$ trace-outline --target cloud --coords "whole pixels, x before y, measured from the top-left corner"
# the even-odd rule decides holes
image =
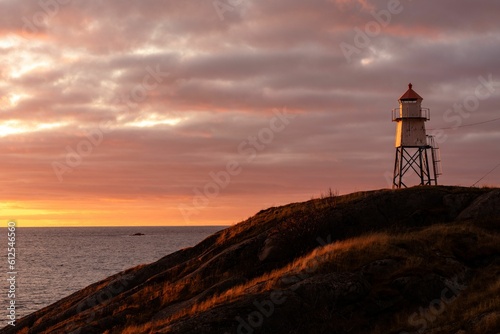
[[[343,193],[362,189],[387,187],[385,174],[392,173],[395,125],[390,120],[390,112],[410,81],[432,112],[428,128],[451,127],[444,113],[474,94],[480,78],[491,74],[495,91],[460,121],[464,125],[497,118],[500,99],[499,28],[495,22],[500,12],[500,3],[493,1],[474,2],[445,0],[437,3],[408,1],[343,1],[339,0],[285,1],[244,0],[231,3],[221,19],[212,1],[193,0],[173,1],[22,0],[0,2],[0,12],[9,14],[0,23],[0,146],[2,190],[0,196],[4,201],[52,200],[50,208],[65,207],[68,200],[76,195],[89,200],[150,200],[157,213],[164,204],[174,208],[180,203],[190,203],[196,190],[210,181],[209,173],[221,170],[230,159],[243,159],[237,146],[269,125],[274,110],[285,108],[297,117],[250,163],[196,218],[200,224],[231,206],[229,217],[239,217],[235,211],[249,215],[262,206],[306,199],[331,187]],[[447,140],[441,144],[445,172],[442,183],[471,185],[498,154],[498,122],[446,131]],[[52,163],[65,161],[69,148],[74,149],[104,122],[108,125],[101,144],[93,146],[91,153],[59,182]],[[349,63],[341,47],[342,42],[356,48]],[[175,210],[154,217],[182,222]],[[486,182],[499,184],[499,174],[492,173]]]

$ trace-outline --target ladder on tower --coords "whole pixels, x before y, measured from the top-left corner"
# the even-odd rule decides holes
[[[427,134],[428,144],[431,149],[434,172],[436,180],[435,180],[437,184],[437,176],[442,175],[442,170],[441,161],[440,150],[438,145],[434,138],[434,136],[428,135]]]

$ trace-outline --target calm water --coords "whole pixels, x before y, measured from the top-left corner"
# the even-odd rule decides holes
[[[18,227],[16,233],[16,244],[17,258],[16,262],[17,278],[16,304],[17,319],[52,303],[78,290],[118,272],[137,265],[154,262],[164,256],[185,247],[193,246],[208,236],[225,227],[214,226],[212,227],[136,227],[28,228]],[[7,230],[2,227],[0,237],[2,253],[2,277],[0,289],[2,297],[1,309],[4,310],[7,305]],[[1,328],[7,313],[2,310],[2,321]],[[144,236],[131,236],[136,232],[144,233]]]

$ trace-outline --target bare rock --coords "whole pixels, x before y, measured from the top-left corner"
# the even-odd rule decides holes
[[[486,193],[478,197],[474,202],[461,212],[457,218],[459,220],[465,220],[478,219],[490,217],[500,217],[500,190],[496,189]]]
[[[449,212],[450,218],[455,218],[463,210],[477,197],[475,194],[467,193],[451,193],[453,194],[448,194],[443,197],[443,203]]]
[[[325,304],[331,306],[349,304],[361,299],[369,293],[370,289],[370,284],[360,275],[349,273],[333,273],[324,275],[311,277],[296,284],[289,289],[294,290],[296,293],[309,303],[316,305],[321,304]]]

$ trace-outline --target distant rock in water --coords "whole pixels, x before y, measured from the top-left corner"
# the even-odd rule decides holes
[[[131,235],[132,236],[142,236],[146,234],[138,232]]]
[[[500,334],[500,285],[498,279],[500,268],[500,189],[432,186],[397,190],[382,190],[327,197],[265,210],[243,222],[216,233],[193,247],[180,250],[148,265],[140,265],[102,280],[17,321],[16,327],[5,326],[0,333],[83,333],[87,334],[144,333],[295,333],[299,334],[344,333],[427,333]]]

